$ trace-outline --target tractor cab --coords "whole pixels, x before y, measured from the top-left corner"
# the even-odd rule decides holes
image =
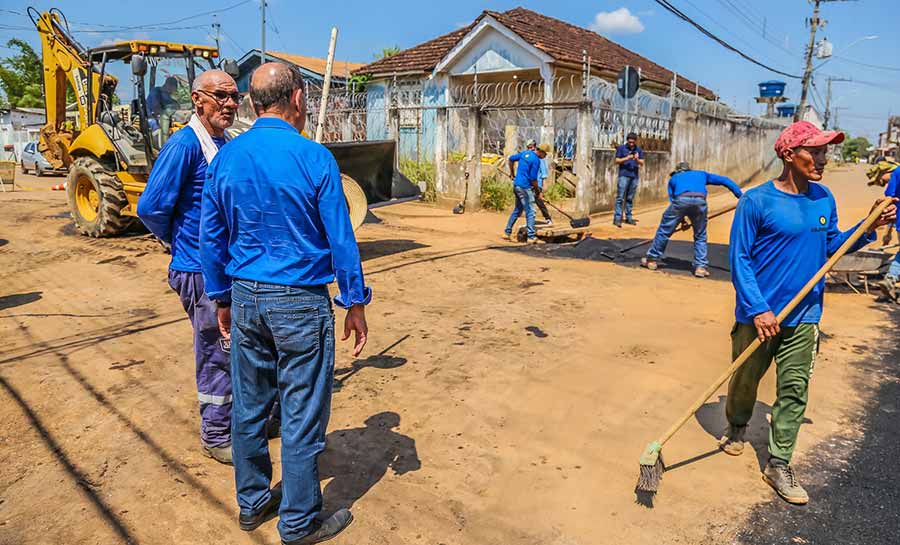
[[[215,47],[147,40],[122,42],[97,47],[88,52],[89,61],[95,71],[101,75],[100,81],[109,81],[104,76],[108,74],[115,80],[129,78],[133,84],[129,88],[117,91],[114,83],[111,89],[104,83],[96,102],[96,119],[119,151],[129,170],[147,170],[170,135],[189,121],[193,109],[190,92],[194,78],[201,72],[215,67],[214,61],[218,58],[218,51]]]

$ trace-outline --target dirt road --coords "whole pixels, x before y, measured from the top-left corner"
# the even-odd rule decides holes
[[[724,258],[730,215],[710,224],[714,278],[700,281],[673,267],[654,273],[633,267],[635,258],[620,263],[566,258],[551,247],[524,248],[499,241],[505,217],[489,213],[457,215],[427,205],[407,204],[375,211],[380,223],[365,224],[358,233],[366,273],[376,297],[369,311],[371,334],[365,359],[352,361],[346,345],[338,346],[336,391],[327,449],[320,462],[327,507],[352,506],[357,521],[335,544],[589,544],[732,543],[748,524],[769,524],[750,512],[773,497],[758,475],[766,440],[766,414],[773,398],[772,376],[766,377],[750,436],[754,449],[737,459],[718,454],[714,440],[725,426],[722,398],[716,396],[666,448],[668,471],[654,509],[637,506],[633,492],[641,450],[728,364],[733,295]],[[232,470],[200,456],[190,326],[166,281],[167,256],[146,236],[94,241],[73,234],[63,193],[36,190],[0,194],[0,476],[0,544],[138,544],[278,543],[274,522],[248,535],[237,529]],[[897,340],[886,310],[868,296],[828,293],[822,346],[797,459],[810,472],[817,466],[818,446],[840,437],[848,457],[865,438],[859,409],[883,375],[869,372],[878,345]],[[830,171],[828,181],[838,198],[844,228],[865,214],[877,193],[864,185],[861,168]],[[651,237],[661,207],[640,212],[641,227],[617,230],[598,217],[597,239]],[[38,189],[49,182],[21,176],[20,183]],[[713,209],[732,198],[722,194],[712,199]],[[279,460],[278,440],[270,444],[274,459]]]

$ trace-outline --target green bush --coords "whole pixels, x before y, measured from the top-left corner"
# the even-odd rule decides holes
[[[543,193],[544,199],[550,202],[558,202],[562,200],[573,196],[563,184],[557,183],[553,183],[545,188]]]
[[[512,185],[508,180],[491,177],[482,178],[482,185],[480,198],[482,207],[486,209],[490,209],[500,211],[507,209],[514,201],[514,197]]]
[[[425,190],[422,196],[422,200],[426,202],[434,202],[436,198],[435,166],[433,162],[417,162],[411,159],[400,159],[400,171],[414,183],[425,182]]]

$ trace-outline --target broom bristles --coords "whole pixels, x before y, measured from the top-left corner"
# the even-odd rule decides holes
[[[660,452],[653,465],[640,465],[640,470],[639,477],[636,488],[637,491],[655,494],[658,490],[665,468],[661,453]]]

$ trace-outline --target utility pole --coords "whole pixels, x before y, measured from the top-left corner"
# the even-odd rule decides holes
[[[261,0],[260,6],[261,12],[261,49],[260,53],[261,59],[261,64],[266,63],[266,0]]]
[[[814,4],[813,15],[809,20],[810,32],[810,36],[805,56],[805,68],[803,77],[800,103],[794,115],[794,122],[799,121],[805,112],[807,103],[808,90],[813,70],[812,63],[813,56],[816,45],[815,39],[817,30],[825,26],[826,21],[819,18],[820,3],[830,2],[849,1],[847,0],[808,0]]]
[[[824,114],[823,125],[823,129],[828,130],[828,123],[831,116],[832,88],[832,82],[851,82],[853,79],[845,78],[828,77],[827,80],[826,106]],[[832,126],[837,126],[837,113],[835,110],[835,122]]]
[[[220,29],[221,25],[217,19],[217,15],[213,15],[214,22],[213,22],[212,26],[215,31],[215,37],[216,49],[220,51]],[[221,58],[221,51],[220,56]]]

